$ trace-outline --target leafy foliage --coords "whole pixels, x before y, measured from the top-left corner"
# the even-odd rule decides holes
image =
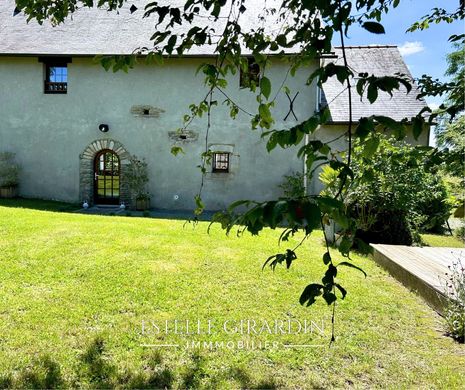
[[[435,134],[437,143],[445,157],[443,166],[446,172],[455,176],[462,178],[462,182],[464,185],[463,176],[465,169],[465,163],[463,157],[465,153],[465,117],[462,113],[455,118],[447,112],[440,114],[438,124],[435,128]],[[456,106],[463,108],[465,92],[465,43],[455,44],[457,50],[449,54],[447,58],[449,65],[445,75],[451,76],[454,84],[460,86],[452,91],[446,96],[448,101]]]
[[[283,190],[284,197],[289,198],[300,198],[305,196],[304,178],[304,174],[299,172],[295,172],[292,174],[284,176],[283,183],[278,186]]]
[[[457,228],[455,232],[456,236],[465,243],[465,226],[460,226],[462,227]]]
[[[146,199],[150,197],[146,190],[146,186],[149,180],[148,174],[147,163],[144,159],[139,159],[137,156],[133,155],[129,157],[129,163],[125,168],[125,179],[127,180],[131,194],[134,199],[139,200]]]
[[[14,162],[15,155],[14,153],[6,152],[2,152],[0,155],[0,187],[4,187],[17,186],[19,183],[19,179],[20,165]]]
[[[352,182],[344,188],[344,201],[348,211],[357,221],[357,236],[371,242],[378,242],[409,245],[420,238],[415,231],[440,231],[451,213],[451,206],[448,202],[448,195],[441,177],[427,169],[427,163],[433,150],[423,147],[413,147],[406,143],[389,139],[384,136],[376,135],[377,152],[375,153],[365,145],[357,143],[354,148],[352,165],[355,174]],[[319,178],[328,186],[323,194],[330,195],[338,191],[340,184],[337,171],[325,166]]]

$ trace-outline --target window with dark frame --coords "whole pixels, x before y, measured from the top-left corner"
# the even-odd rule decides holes
[[[248,66],[246,73],[241,67],[240,72],[240,88],[247,88],[254,84],[257,86],[259,85],[260,77],[260,67],[251,56],[247,58]]]
[[[66,94],[68,89],[68,64],[72,60],[69,58],[51,58],[43,57],[38,60],[44,63],[45,72],[44,73],[44,93],[49,94]]]
[[[230,153],[224,152],[215,152],[213,153],[212,164],[212,172],[224,173],[228,173],[229,172],[230,164]]]

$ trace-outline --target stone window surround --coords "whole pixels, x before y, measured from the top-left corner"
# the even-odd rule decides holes
[[[130,205],[130,191],[125,179],[126,168],[129,162],[130,155],[124,146],[118,141],[111,139],[98,139],[89,144],[80,155],[79,174],[79,187],[80,201],[82,202],[87,201],[90,205],[94,204],[94,163],[95,157],[101,150],[109,150],[115,153],[120,158],[120,202],[124,202],[126,205]]]

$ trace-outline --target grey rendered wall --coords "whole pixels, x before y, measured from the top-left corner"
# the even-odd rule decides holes
[[[206,92],[201,75],[195,76],[196,69],[203,60],[197,59],[168,60],[163,67],[139,65],[127,74],[108,72],[88,58],[74,58],[68,69],[68,93],[64,95],[48,95],[43,93],[43,65],[35,58],[2,57],[0,61],[0,150],[15,151],[22,168],[20,191],[22,196],[74,201],[79,201],[79,156],[90,144],[99,139],[108,138],[122,144],[129,153],[146,158],[150,172],[150,190],[154,207],[185,209],[194,207],[193,196],[198,192],[201,176],[197,166],[205,146],[206,119],[195,120],[189,128],[198,134],[198,141],[182,144],[186,154],[175,157],[169,152],[173,142],[168,133],[182,126],[182,116],[187,113],[189,104],[201,101]],[[208,209],[219,209],[234,200],[248,198],[262,200],[281,195],[277,185],[281,183],[283,175],[302,170],[302,161],[297,159],[295,150],[276,150],[268,155],[260,130],[250,131],[250,118],[241,112],[234,122],[229,117],[227,108],[220,104],[225,98],[218,93],[215,97],[219,104],[212,117],[212,125],[208,142],[218,149],[233,152],[233,172],[226,175],[210,174],[206,177],[203,197]],[[305,81],[312,69],[304,69],[293,78],[285,79],[287,68],[284,63],[275,62],[266,73],[273,82],[272,97],[283,82],[292,90],[291,96],[300,91],[294,105],[294,110],[300,122],[314,112],[316,94],[314,86],[305,86]],[[255,96],[248,91],[239,89],[239,76],[229,79],[228,95],[252,113],[256,108]],[[289,127],[297,123],[292,117],[283,123],[289,107],[287,97],[279,92],[273,113],[277,119],[276,128]],[[159,117],[140,117],[130,112],[133,105],[150,105],[163,110]],[[109,123],[110,131],[104,134],[97,129],[100,123]]]

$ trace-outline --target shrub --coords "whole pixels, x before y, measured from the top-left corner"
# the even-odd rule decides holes
[[[465,242],[465,226],[461,226],[455,230],[455,235],[461,240]]]
[[[425,167],[427,158],[426,153],[422,148],[414,147],[404,142],[400,142],[381,136],[378,151],[373,155],[368,156],[365,150],[361,146],[355,145],[353,152],[353,164],[354,178],[346,187],[343,192],[344,200],[349,213],[357,220],[357,236],[373,243],[399,244],[408,245],[420,241],[419,231],[429,231],[440,232],[451,211],[446,188],[440,176],[428,171]],[[320,178],[326,186],[325,192],[334,195],[339,189],[340,181],[337,177],[338,172],[326,166],[320,174]]]
[[[464,343],[465,341],[465,265],[460,258],[450,266],[449,265],[450,273],[446,274],[447,277],[445,289],[445,293],[448,299],[444,314],[446,330],[449,335],[458,341]]]
[[[419,239],[412,230],[407,220],[405,213],[397,211],[383,210],[378,210],[373,223],[365,229],[359,228],[356,232],[355,237],[362,239],[364,242],[373,243],[407,245],[409,246]]]
[[[8,152],[2,152],[0,155],[0,187],[14,187],[18,185],[19,181],[19,176],[20,168],[18,164],[14,162],[15,154]]]
[[[150,197],[149,193],[146,190],[146,186],[149,180],[148,174],[147,163],[144,159],[141,160],[136,157],[138,156],[131,156],[129,160],[129,164],[127,166],[125,176],[129,186],[133,199],[140,200],[149,199]]]
[[[289,175],[285,175],[284,178],[283,183],[278,186],[283,190],[284,196],[288,198],[300,198],[305,196],[304,176],[301,172],[295,172]]]

